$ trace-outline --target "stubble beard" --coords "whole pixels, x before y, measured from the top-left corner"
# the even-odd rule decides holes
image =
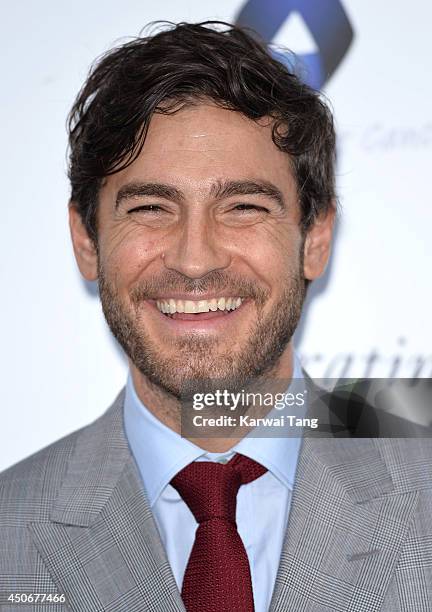
[[[306,283],[302,273],[303,267],[301,260],[297,271],[293,272],[284,279],[284,289],[280,298],[264,317],[263,309],[268,293],[253,289],[250,283],[245,285],[254,293],[258,316],[256,323],[249,328],[245,342],[235,351],[229,346],[222,346],[212,338],[207,338],[195,333],[186,334],[184,338],[165,342],[162,351],[145,330],[145,322],[141,317],[142,311],[139,307],[149,285],[136,288],[131,296],[129,305],[124,303],[99,261],[99,290],[103,312],[113,334],[133,364],[150,383],[179,400],[204,385],[210,391],[211,381],[215,381],[215,388],[224,380],[227,388],[238,389],[273,372],[293,335],[299,321],[306,293]],[[215,275],[216,285],[223,287],[223,276]],[[194,281],[189,279],[183,287],[190,287]]]

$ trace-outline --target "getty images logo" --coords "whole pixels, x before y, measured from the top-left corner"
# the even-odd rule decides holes
[[[328,0],[324,2],[317,0],[261,0],[248,0],[239,13],[236,20],[236,25],[254,28],[266,41],[271,42],[288,18],[295,13],[301,16],[314,40],[317,48],[316,52],[304,54],[299,54],[300,66],[296,66],[291,54],[274,51],[274,56],[292,70],[298,72],[300,68],[302,79],[315,89],[320,89],[329,79],[335,71],[348,51],[354,36],[353,30],[340,0]],[[289,47],[290,41],[285,43]]]

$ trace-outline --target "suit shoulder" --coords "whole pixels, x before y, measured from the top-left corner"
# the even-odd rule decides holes
[[[81,433],[90,426],[87,425],[57,440],[8,468],[0,473],[0,523],[9,522],[8,517],[16,521],[19,516],[26,516],[27,520],[43,520],[47,518],[46,514],[55,498],[66,472],[68,462],[74,450],[76,442]]]
[[[113,420],[121,419],[121,415],[124,398],[124,387],[109,408],[101,415],[92,422],[57,440],[33,454],[8,468],[0,474],[0,527],[20,526],[31,521],[44,521],[48,520],[54,502],[57,498],[59,490],[66,476],[70,460],[74,454],[75,449],[81,440],[85,439],[92,449],[95,438],[103,445],[108,431],[112,428]]]

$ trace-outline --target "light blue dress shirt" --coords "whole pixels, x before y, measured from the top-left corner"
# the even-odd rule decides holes
[[[124,409],[125,432],[143,482],[177,585],[181,589],[184,574],[194,541],[197,522],[186,504],[175,489],[170,484],[171,479],[188,464],[197,460],[205,460],[227,462],[237,451],[257,461],[269,470],[255,481],[241,487],[237,496],[236,522],[249,559],[256,612],[267,612],[270,604],[286,530],[298,456],[301,442],[301,437],[246,437],[226,453],[210,453],[182,437],[159,421],[143,404],[138,397],[129,373],[126,389]],[[293,377],[297,379],[304,378],[299,361],[296,356]]]

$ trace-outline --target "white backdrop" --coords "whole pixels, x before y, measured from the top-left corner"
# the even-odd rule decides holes
[[[212,18],[233,21],[244,3],[237,0],[173,1],[103,0],[29,1],[10,3],[2,12],[1,95],[1,259],[2,313],[0,470],[97,417],[106,408],[125,381],[126,365],[104,322],[99,303],[81,281],[71,250],[67,221],[68,183],[66,177],[66,115],[92,61],[121,38],[136,35],[150,20],[197,21]],[[297,338],[297,347],[311,375],[432,376],[432,357],[430,347],[431,208],[430,191],[432,136],[430,62],[430,24],[432,20],[432,5],[425,0],[366,2],[359,0],[342,0],[355,34],[352,46],[324,90],[333,103],[339,135],[338,187],[343,213],[338,228],[333,256],[326,277],[314,285]],[[275,40],[299,52],[314,52],[315,41],[299,15],[293,14],[280,28]],[[263,15],[268,4],[262,0]]]

